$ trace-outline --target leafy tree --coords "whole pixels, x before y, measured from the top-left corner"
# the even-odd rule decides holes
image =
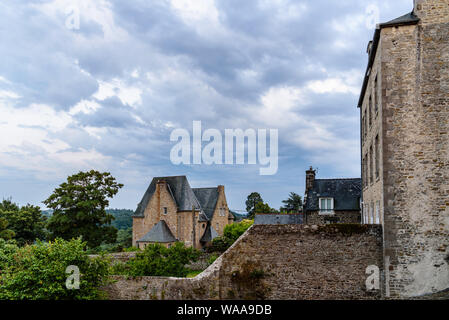
[[[123,229],[127,229],[132,227],[132,216],[134,212],[132,210],[126,209],[107,209],[106,212],[114,217],[114,219],[111,224],[113,226],[119,230]]]
[[[254,222],[253,220],[245,219],[238,223],[235,223],[225,226],[223,236],[219,237],[213,239],[211,248],[208,250],[213,251],[218,251],[222,252],[228,249]]]
[[[186,277],[190,270],[184,266],[187,264],[198,259],[199,255],[199,251],[191,247],[187,248],[182,242],[177,242],[172,247],[167,248],[159,244],[148,245],[143,251],[136,254],[136,257],[131,259],[126,262],[121,273],[124,273],[133,276],[163,276]]]
[[[8,229],[8,221],[4,218],[0,218],[0,240],[5,239],[7,240],[12,239],[15,235],[14,231]]]
[[[127,229],[122,229],[118,230],[117,237],[117,244],[123,248],[128,248],[132,246],[132,227]]]
[[[248,218],[252,219],[253,217],[254,219],[256,205],[263,202],[262,198],[260,194],[256,192],[253,192],[248,196],[245,205],[246,203],[246,210],[248,213]]]
[[[90,259],[84,250],[86,244],[79,239],[67,241],[58,238],[55,242],[45,243],[39,241],[33,245],[29,245],[19,248],[0,240],[0,258],[4,253],[8,258],[1,257],[0,261],[3,265],[0,280],[0,299],[13,300],[55,300],[78,299],[97,299],[101,297],[100,286],[104,284],[108,273],[109,263],[103,258]],[[65,270],[69,266],[77,266],[80,271],[80,282],[79,289],[73,290],[67,289],[66,282],[68,275]]]
[[[261,203],[257,203],[254,212],[257,213],[274,213],[278,212],[276,209],[272,208],[266,203],[260,202]]]
[[[302,208],[302,197],[294,192],[290,192],[289,198],[281,202],[285,204],[285,206],[281,208],[281,211],[284,211],[290,213],[292,212],[295,213],[299,212]]]
[[[9,199],[3,201],[0,205],[0,218],[4,218],[8,223],[11,230],[15,233],[14,237],[17,241],[19,245],[23,245],[27,243],[31,243],[38,239],[42,240],[46,238],[46,232],[45,227],[46,221],[46,217],[42,215],[40,207],[28,204],[19,208],[20,207]]]
[[[92,170],[88,172],[80,172],[67,178],[67,182],[62,183],[59,187],[55,189],[53,194],[47,199],[43,203],[54,210],[53,214],[48,223],[48,228],[52,233],[53,238],[73,239],[81,236],[91,249],[98,246],[102,243],[111,243],[115,242],[117,234],[117,229],[110,225],[114,217],[104,210],[109,204],[108,198],[112,198],[124,185],[116,182],[115,178],[108,173],[102,173]]]

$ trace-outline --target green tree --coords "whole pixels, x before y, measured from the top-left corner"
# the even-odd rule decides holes
[[[126,209],[107,209],[106,212],[114,216],[114,220],[112,221],[111,225],[117,228],[118,230],[125,229],[132,227],[132,216],[134,212],[132,210]]]
[[[286,205],[279,210],[284,211],[288,213],[296,213],[302,210],[302,197],[294,192],[290,192],[289,198],[285,200],[281,201]]]
[[[257,203],[254,211],[256,215],[256,213],[277,213],[278,211],[276,209],[272,208],[266,203],[260,202],[261,203]]]
[[[253,192],[248,196],[245,205],[246,203],[246,210],[248,213],[248,217],[249,219],[253,219],[254,218],[256,205],[259,203],[264,203],[260,194],[256,192]]]
[[[213,251],[218,251],[222,252],[229,248],[254,222],[253,220],[245,219],[238,223],[235,223],[225,226],[223,236],[214,238],[212,242],[212,247],[208,250]]]
[[[199,255],[199,251],[191,247],[187,247],[181,242],[177,242],[172,247],[167,248],[159,244],[148,245],[143,252],[138,252],[135,257],[126,262],[123,273],[133,276],[163,276],[186,277],[190,270],[184,266],[187,264],[198,259]]]
[[[78,239],[67,241],[58,238],[55,242],[45,243],[39,241],[35,244],[19,248],[0,240],[0,265],[2,269],[0,280],[0,300],[46,300],[87,299],[97,299],[101,297],[99,287],[105,283],[109,268],[108,260],[101,258],[90,259],[85,252],[85,243]],[[79,289],[73,290],[66,289],[66,280],[69,275],[65,272],[68,266],[75,266],[79,268],[80,274]]]
[[[90,248],[94,248],[103,243],[115,243],[117,235],[117,229],[110,225],[114,217],[104,210],[109,204],[108,198],[111,198],[118,193],[119,189],[124,185],[117,183],[115,178],[108,173],[102,173],[92,170],[88,172],[80,172],[67,178],[67,182],[62,183],[59,187],[55,189],[53,194],[43,202],[48,207],[54,210],[53,215],[49,220],[47,228],[52,232],[52,238],[72,239],[81,236],[84,242],[85,240]]]
[[[3,218],[7,220],[9,227],[15,233],[14,238],[17,241],[19,245],[23,245],[27,243],[31,243],[38,239],[42,240],[46,238],[46,232],[45,228],[46,222],[46,217],[42,215],[40,207],[28,204],[19,208],[20,207],[9,199],[7,200],[3,200],[0,206],[0,218]]]
[[[4,218],[0,218],[0,241],[1,239],[5,239],[7,240],[12,239],[15,235],[14,231],[8,229],[8,221]]]

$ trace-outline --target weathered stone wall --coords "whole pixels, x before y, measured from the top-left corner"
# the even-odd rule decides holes
[[[366,292],[365,283],[367,276],[365,272],[367,266],[372,265],[380,266],[382,262],[382,244],[381,228],[377,226],[347,225],[333,226],[285,225],[257,225],[251,227],[238,241],[201,274],[191,279],[151,277],[141,277],[130,279],[123,277],[114,277],[115,282],[105,288],[111,299],[376,299],[380,298],[380,292]]]
[[[320,225],[331,223],[361,223],[361,211],[335,211],[335,214],[331,215],[325,215],[321,214],[317,211],[311,211],[306,213],[305,223],[313,225],[313,224]]]
[[[449,287],[449,101],[449,0],[416,0],[414,13],[422,20],[416,25],[382,28],[376,60],[371,71],[370,84],[377,73],[381,89],[381,104],[380,115],[381,121],[373,126],[362,146],[363,154],[367,153],[375,135],[379,134],[381,141],[381,162],[380,181],[375,183],[364,189],[363,200],[365,204],[371,204],[380,199],[384,231],[384,259],[390,262],[390,271],[385,283],[385,291],[390,293],[392,297],[412,297],[443,290]],[[368,87],[364,102],[365,107],[369,100],[368,94],[372,88]]]

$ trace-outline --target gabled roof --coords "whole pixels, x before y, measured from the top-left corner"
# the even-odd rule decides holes
[[[217,203],[219,194],[218,188],[216,187],[214,188],[194,188],[192,189],[197,199],[200,204],[201,208],[205,214],[207,218],[207,220],[211,220],[213,216]]]
[[[202,242],[209,242],[213,240],[215,238],[219,236],[219,235],[213,227],[208,223],[207,227],[201,239],[199,240]]]
[[[164,220],[161,220],[146,234],[140,239],[136,242],[159,242],[161,243],[176,242],[177,240],[173,235],[169,228]]]
[[[361,178],[356,178],[352,179],[315,179],[313,186],[307,193],[307,198],[305,208],[306,211],[312,211],[319,210],[319,198],[324,197],[330,197],[334,199],[334,210],[360,210],[360,202],[362,186],[361,185]]]
[[[149,202],[156,189],[157,182],[161,180],[166,181],[169,190],[178,208],[178,211],[191,211],[193,207],[200,210],[200,205],[189,184],[187,180],[186,176],[174,176],[170,177],[157,177],[153,178],[150,184],[136,210],[134,214],[135,217],[143,217],[145,209]]]

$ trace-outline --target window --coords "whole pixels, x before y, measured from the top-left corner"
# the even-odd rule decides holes
[[[380,158],[379,160],[380,155],[379,144],[379,136],[377,135],[375,139],[375,168],[376,178],[380,177],[379,176],[379,164]]]
[[[364,120],[363,125],[364,123],[364,128],[363,133],[366,138],[367,133],[368,129],[367,131],[367,111],[365,108],[364,116]]]
[[[167,215],[168,211],[168,208],[167,207],[163,207],[163,214],[166,215]]]
[[[377,74],[375,80],[374,84],[375,98],[375,113],[377,117],[379,107],[379,103],[378,86],[378,77]]]
[[[370,183],[373,183],[373,161],[374,156],[373,151],[373,147],[371,144],[369,154],[369,179]]]
[[[220,208],[219,211],[219,216],[225,216],[226,212],[225,208]]]
[[[334,202],[333,198],[320,198],[319,201],[319,208],[321,213],[332,213],[334,208]]]
[[[380,201],[377,201],[376,204],[375,215],[376,213],[376,224],[380,224]]]
[[[371,95],[370,94],[369,101],[369,108],[368,113],[369,127],[371,127],[372,123],[372,116],[373,104],[373,100]]]
[[[375,204],[371,203],[370,208],[370,216],[371,220],[370,218],[372,224],[376,223],[375,222],[374,215],[374,205]]]

